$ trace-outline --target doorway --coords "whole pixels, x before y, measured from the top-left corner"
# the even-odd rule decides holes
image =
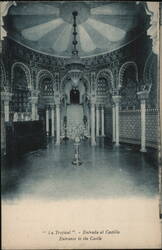
[[[70,103],[73,104],[79,104],[80,102],[80,93],[78,89],[73,88],[70,92]]]

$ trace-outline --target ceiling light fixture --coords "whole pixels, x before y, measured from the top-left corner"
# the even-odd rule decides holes
[[[82,78],[83,72],[85,66],[82,62],[78,54],[77,45],[78,44],[77,37],[77,26],[76,17],[78,16],[78,12],[77,11],[73,11],[72,13],[73,17],[73,36],[74,36],[72,44],[73,44],[72,56],[71,57],[68,62],[66,66],[67,67],[70,78],[72,81],[73,87],[78,87],[79,80]]]

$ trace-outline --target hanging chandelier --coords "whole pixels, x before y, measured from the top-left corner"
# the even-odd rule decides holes
[[[73,11],[72,13],[73,17],[73,36],[74,36],[72,44],[73,44],[72,56],[71,57],[68,61],[66,68],[68,69],[68,73],[71,80],[72,80],[72,84],[74,88],[77,88],[80,80],[82,78],[84,67],[85,67],[80,58],[78,54],[77,45],[78,44],[77,37],[77,28],[76,17],[78,16],[78,12],[77,11]]]

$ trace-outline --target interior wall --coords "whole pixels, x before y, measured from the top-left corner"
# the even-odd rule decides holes
[[[120,133],[120,142],[122,142],[140,145],[141,141],[141,117],[141,111],[139,110],[123,110],[125,111],[120,111],[119,115]],[[156,109],[147,109],[146,112],[146,146],[149,147],[157,148],[158,146],[158,125],[159,121],[158,116],[158,110]]]
[[[119,112],[119,116],[120,134],[120,142],[130,143],[135,144],[140,144],[141,125],[140,116],[140,110],[124,110]]]
[[[159,123],[158,110],[156,109],[148,109],[146,112],[146,144],[149,148],[150,147],[158,148],[160,135],[159,130]]]

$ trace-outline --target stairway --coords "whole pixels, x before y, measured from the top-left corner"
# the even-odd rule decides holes
[[[83,117],[84,116],[83,111],[83,106],[78,104],[72,104],[67,106],[67,135],[70,139],[71,138],[71,134],[72,128],[80,126],[84,128]]]

